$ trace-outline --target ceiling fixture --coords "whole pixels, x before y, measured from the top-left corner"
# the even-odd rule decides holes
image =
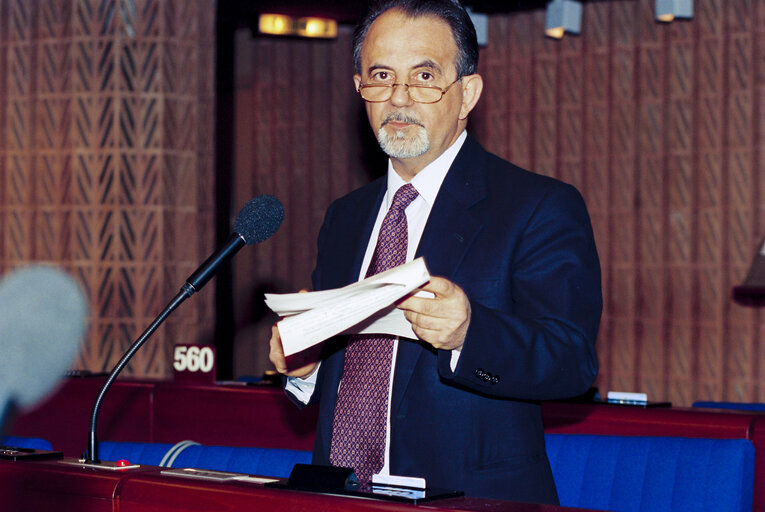
[[[469,8],[465,8],[474,26],[476,32],[477,40],[479,46],[486,46],[488,43],[488,15],[474,12]]]
[[[296,18],[282,14],[262,14],[259,16],[258,31],[263,34],[285,36],[293,36],[313,38],[333,38],[337,37],[338,27],[337,21],[332,19],[315,17],[304,17]]]
[[[689,19],[693,17],[693,0],[656,0],[655,5],[655,17],[657,21],[666,22],[671,22],[676,18]]]
[[[545,34],[551,38],[561,39],[565,33],[579,34],[581,29],[582,9],[582,5],[580,1],[572,0],[552,0],[547,4],[545,20]]]

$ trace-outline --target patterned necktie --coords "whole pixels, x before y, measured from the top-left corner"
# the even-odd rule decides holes
[[[371,481],[371,476],[381,470],[384,461],[389,385],[394,337],[387,335],[353,335],[350,340],[345,356],[342,376],[334,416],[330,456],[332,465],[353,468],[360,484],[365,485]],[[375,250],[366,275],[370,276],[405,263],[408,243],[407,223],[405,209],[419,194],[410,183],[400,187],[394,196],[392,204],[381,225]]]

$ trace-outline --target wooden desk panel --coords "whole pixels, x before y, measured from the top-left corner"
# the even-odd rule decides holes
[[[288,399],[281,389],[255,386],[187,386],[166,382],[119,380],[107,392],[100,411],[97,432],[98,440],[175,443],[187,439],[210,445],[231,445],[312,450],[318,407],[300,409]],[[55,449],[70,457],[79,457],[86,449],[93,405],[106,377],[68,378],[53,395],[32,409],[16,416],[8,431],[9,435],[40,437],[49,440]]]
[[[266,510],[273,512],[411,512],[425,508],[435,512],[542,512],[585,511],[579,509],[463,497],[431,502],[417,506],[403,503],[344,497],[266,488],[259,484],[238,482],[213,482],[162,475],[161,468],[147,466],[137,469],[118,472],[83,468],[51,461],[35,462],[17,462],[0,459],[0,509],[5,510],[38,512],[44,510],[88,512],[189,512],[219,512],[229,510]]]
[[[154,401],[154,440],[158,442],[177,442],[187,438],[204,444],[219,445],[254,446],[266,448],[286,448],[312,451],[315,430],[318,414],[318,407],[300,409],[288,399],[281,389],[252,386],[182,386],[167,384],[156,385]]]
[[[754,422],[760,415],[744,411],[716,411],[707,409],[659,407],[651,408],[602,404],[585,404],[550,402],[542,404],[545,432],[553,433],[652,436],[662,436],[708,438],[738,438],[751,439]]]
[[[70,466],[53,461],[49,462],[17,462],[0,460],[0,509],[4,510],[37,512],[45,510],[67,510],[87,512],[110,512],[114,510],[114,499],[120,482],[125,474],[112,472],[97,472],[93,470]]]
[[[115,441],[162,442],[173,443],[188,439],[210,445],[255,446],[307,450],[312,448],[318,408],[299,409],[288,400],[281,389],[255,386],[184,386],[166,382],[143,382],[120,380],[106,395],[98,425],[99,439]],[[691,408],[646,408],[599,404],[550,403],[543,403],[542,410],[546,431],[550,433],[669,436],[750,439],[755,447],[755,511],[765,512],[765,414],[761,412]],[[91,408],[105,378],[88,378],[67,380],[57,394],[30,412],[19,416],[8,433],[14,435],[42,437],[52,442],[54,448],[72,457],[79,456],[86,447]]]
[[[55,450],[63,451],[66,456],[78,457],[88,448],[88,436],[93,405],[106,379],[105,377],[74,378],[65,380],[56,392],[34,408],[15,417],[8,434],[44,438],[51,442]],[[155,383],[143,381],[116,381],[108,391],[100,410],[97,435],[99,439],[114,441],[151,441],[153,430],[153,394]]]

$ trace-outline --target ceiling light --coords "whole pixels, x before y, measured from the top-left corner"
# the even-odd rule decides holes
[[[305,18],[300,18],[297,22],[297,27],[296,34],[303,37],[324,38],[333,38],[337,36],[338,26],[336,21],[331,19],[311,17],[307,17]]]
[[[582,5],[580,1],[572,0],[552,0],[547,4],[545,22],[545,34],[550,37],[558,39],[562,38],[565,33],[579,34],[581,29]]]
[[[656,0],[655,5],[655,17],[657,21],[666,22],[671,22],[676,18],[689,19],[693,17],[693,0]]]
[[[262,14],[259,18],[259,23],[258,28],[260,33],[275,35],[290,35],[293,31],[293,23],[292,18],[286,15],[278,14]]]
[[[333,38],[337,37],[338,27],[337,21],[332,19],[313,17],[307,17],[295,18],[282,14],[261,14],[259,18],[258,27],[258,31],[263,34],[273,35],[306,37],[315,38]]]

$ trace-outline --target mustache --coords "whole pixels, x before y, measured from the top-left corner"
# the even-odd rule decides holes
[[[424,127],[421,121],[417,118],[399,111],[391,112],[385,116],[381,124],[381,128],[382,127],[391,122],[400,122],[419,126]]]

